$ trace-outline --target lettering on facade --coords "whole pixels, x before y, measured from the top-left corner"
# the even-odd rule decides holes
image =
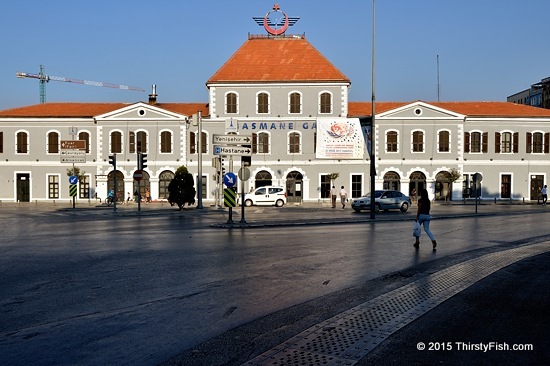
[[[299,123],[293,122],[243,122],[241,128],[244,130],[290,130],[294,130],[300,128],[304,130],[313,129],[317,128],[316,122],[307,122]]]

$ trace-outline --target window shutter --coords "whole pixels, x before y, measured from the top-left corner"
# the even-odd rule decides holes
[[[526,153],[530,154],[532,151],[532,133],[528,132],[526,134]]]
[[[519,151],[519,133],[517,132],[516,131],[513,135],[513,153],[518,153]]]
[[[466,132],[464,134],[464,151],[465,153],[469,153],[470,151],[470,133]]]
[[[487,153],[488,151],[488,133],[486,132],[485,131],[482,135],[482,151],[483,153]]]
[[[544,138],[544,153],[548,154],[549,152],[550,154],[550,133],[545,133]]]
[[[500,140],[501,134],[497,132],[495,134],[495,153],[500,153],[501,149],[501,145]]]

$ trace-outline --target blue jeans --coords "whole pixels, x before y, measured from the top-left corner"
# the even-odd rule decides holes
[[[429,225],[431,220],[431,216],[429,215],[424,214],[420,214],[418,218],[418,221],[420,225],[423,225],[424,229],[424,230],[431,240],[433,241],[436,239],[430,230]]]

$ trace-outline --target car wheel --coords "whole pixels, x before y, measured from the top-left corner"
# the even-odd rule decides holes
[[[400,208],[401,212],[407,212],[407,211],[409,207],[408,203],[407,202],[403,202],[403,203]]]
[[[355,212],[360,213],[361,211],[361,209],[357,208],[353,208]]]
[[[246,202],[244,203],[246,207],[248,207],[252,206],[253,203],[252,200],[249,199],[244,201]]]
[[[375,203],[375,213],[377,213],[381,210],[381,206],[380,203]]]
[[[275,206],[278,207],[282,207],[284,205],[284,201],[280,199],[276,201]]]

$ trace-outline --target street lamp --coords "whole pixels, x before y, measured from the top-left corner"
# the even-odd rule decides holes
[[[373,0],[372,19],[372,60],[371,79],[372,83],[371,112],[371,122],[370,145],[371,152],[370,155],[370,190],[371,194],[370,207],[370,218],[373,219],[375,218],[375,178],[376,174],[375,161],[375,140],[374,136],[375,132],[375,0]]]

